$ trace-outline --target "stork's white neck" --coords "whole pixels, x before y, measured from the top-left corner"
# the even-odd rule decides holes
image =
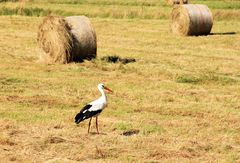
[[[100,91],[102,96],[100,97],[103,98],[104,101],[107,101],[107,97],[106,94],[103,89],[99,88],[99,92]]]

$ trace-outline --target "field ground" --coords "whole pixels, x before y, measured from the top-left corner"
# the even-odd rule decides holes
[[[9,15],[0,17],[0,118],[0,160],[22,162],[75,162],[79,161],[88,162],[236,162],[240,161],[240,56],[240,20],[219,18],[215,20],[211,35],[195,37],[179,37],[172,35],[169,31],[169,20],[165,18],[136,18],[122,17],[118,18],[110,16],[104,17],[91,16],[91,20],[96,30],[98,41],[98,56],[95,60],[82,63],[73,63],[65,65],[45,65],[38,62],[38,57],[41,52],[36,43],[38,25],[43,17],[34,17]],[[101,135],[96,135],[94,122],[92,128],[92,134],[87,134],[88,121],[85,121],[78,126],[74,124],[74,116],[84,104],[99,96],[96,86],[101,81],[114,90],[113,94],[108,95],[109,105],[99,118],[100,131]],[[104,62],[99,59],[108,55],[115,55],[135,58],[137,62],[124,65]],[[123,132],[136,130],[140,133],[130,136],[124,136]],[[220,10],[227,10],[232,13],[240,14],[239,10],[233,8],[224,9],[220,7]],[[127,7],[131,4],[115,4],[115,5]],[[148,9],[162,5],[160,4],[150,5]],[[217,1],[210,2],[203,1],[213,6]],[[67,5],[71,8],[74,4],[65,4],[68,11]],[[169,7],[163,6],[166,11],[170,11]],[[33,2],[27,5],[37,5]],[[240,1],[231,1],[232,4]],[[143,2],[139,0],[136,4]],[[4,3],[0,5],[10,5]]]

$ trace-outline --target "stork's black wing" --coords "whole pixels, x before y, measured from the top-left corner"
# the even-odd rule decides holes
[[[84,120],[94,116],[100,113],[101,113],[102,110],[92,111],[88,110],[93,106],[89,104],[85,106],[80,110],[80,111],[75,117],[75,123],[79,124],[80,122]]]

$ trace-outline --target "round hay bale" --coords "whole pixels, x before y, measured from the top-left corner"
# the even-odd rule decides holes
[[[40,56],[42,61],[49,63],[60,63],[79,62],[85,59],[91,59],[96,57],[97,45],[96,34],[88,18],[84,16],[77,16],[65,17],[67,18],[53,16],[49,16],[44,18],[43,22],[39,25],[38,36],[38,43],[45,53]]]
[[[188,4],[188,0],[166,0],[167,4],[171,5],[178,4]]]
[[[188,36],[193,35],[206,35],[210,33],[213,23],[213,19],[212,14],[210,10],[206,5],[194,4],[187,4],[185,5],[178,5],[173,8],[171,17],[172,15],[171,31],[175,34]]]

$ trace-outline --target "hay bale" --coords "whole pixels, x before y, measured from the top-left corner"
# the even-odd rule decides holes
[[[40,24],[38,32],[38,43],[45,53],[40,56],[43,61],[49,63],[61,63],[78,62],[84,59],[91,59],[96,57],[97,47],[96,34],[88,18],[84,16],[77,16],[65,17],[67,18],[53,16],[49,16],[45,18],[41,24]]]
[[[183,35],[207,35],[210,33],[213,23],[213,19],[212,14],[209,8],[205,5],[196,4],[196,5],[191,4],[188,4],[184,5],[178,5],[173,8],[172,13],[172,17],[171,30],[174,34]]]
[[[166,3],[170,5],[179,4],[188,4],[188,0],[166,0]]]

